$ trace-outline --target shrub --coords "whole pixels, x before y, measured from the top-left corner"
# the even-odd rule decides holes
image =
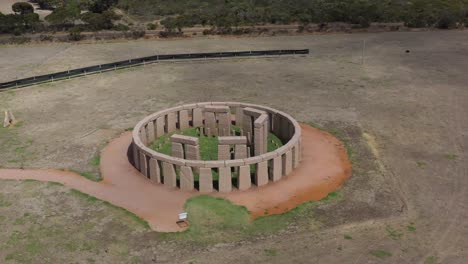
[[[446,12],[444,13],[443,13],[438,21],[436,26],[440,29],[448,29],[456,27],[457,22],[457,18],[452,14]]]
[[[115,30],[120,31],[127,31],[131,29],[126,25],[120,23],[112,28]]]
[[[148,25],[147,23],[147,29],[149,30],[153,30],[157,29],[158,26],[157,25],[153,23],[149,23]]]
[[[34,9],[32,5],[26,2],[17,2],[12,5],[12,10],[16,13],[22,15],[34,13]]]
[[[81,30],[77,28],[72,28],[69,32],[68,39],[71,41],[79,41],[83,39],[85,37],[81,34]]]
[[[53,36],[49,35],[47,35],[41,34],[39,37],[40,41],[51,41],[53,40]]]

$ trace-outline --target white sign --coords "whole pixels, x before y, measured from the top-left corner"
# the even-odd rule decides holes
[[[186,212],[182,213],[181,212],[178,216],[180,221],[181,220],[186,220],[188,217],[188,213]]]

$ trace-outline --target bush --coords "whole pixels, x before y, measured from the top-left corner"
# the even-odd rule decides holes
[[[162,31],[158,33],[159,37],[164,38],[175,37],[179,37],[183,35],[183,33],[182,32],[170,31]]]
[[[72,28],[69,32],[68,39],[71,41],[79,41],[83,39],[85,37],[81,34],[81,30],[77,28]]]
[[[147,23],[147,29],[149,30],[153,30],[157,29],[158,26],[157,25],[153,23],[149,23],[148,25]]]
[[[26,37],[13,37],[9,39],[9,43],[14,44],[23,44],[28,43],[32,40],[30,38]]]
[[[34,9],[32,5],[26,2],[17,2],[12,5],[12,10],[16,13],[22,15],[34,13]]]
[[[135,30],[134,30],[129,33],[131,34],[125,34],[125,35],[128,39],[129,37],[135,39],[143,38],[146,34],[146,32],[142,30],[141,31]]]
[[[455,28],[457,23],[457,19],[454,15],[447,13],[443,13],[437,23],[437,28],[442,29],[446,29]]]
[[[40,34],[42,35],[39,36],[40,41],[53,41],[53,36],[49,35]]]
[[[126,25],[120,23],[112,28],[115,30],[118,31],[127,31],[131,29]]]

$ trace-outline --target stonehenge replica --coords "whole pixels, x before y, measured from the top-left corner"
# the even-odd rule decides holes
[[[129,158],[131,163],[142,175],[155,184],[163,184],[171,188],[178,188],[183,191],[197,191],[203,193],[241,191],[266,185],[271,182],[276,182],[287,176],[298,166],[301,159],[301,130],[297,121],[287,114],[269,107],[245,103],[229,102],[207,102],[183,105],[157,112],[141,120],[134,128]],[[202,160],[200,153],[200,141],[198,137],[181,135],[176,132],[189,128],[196,128],[200,135],[207,137],[217,137],[217,160]],[[171,155],[167,155],[156,151],[149,147],[154,141],[166,134],[170,134]],[[268,152],[268,136],[271,132],[284,144],[273,151]],[[234,132],[234,126],[240,131]]]

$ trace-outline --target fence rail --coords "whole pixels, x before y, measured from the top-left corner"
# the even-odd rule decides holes
[[[206,59],[219,58],[244,57],[267,56],[288,55],[305,54],[309,54],[309,49],[303,49],[299,50],[274,50],[252,51],[228,52],[200,53],[178,54],[157,55],[109,63],[74,69],[66,71],[20,79],[8,82],[0,83],[0,89],[17,88],[36,84],[40,83],[49,82],[57,80],[68,79],[80,76],[84,76],[90,74],[99,73],[104,71],[115,70],[135,66],[153,63],[161,61],[180,60]]]

